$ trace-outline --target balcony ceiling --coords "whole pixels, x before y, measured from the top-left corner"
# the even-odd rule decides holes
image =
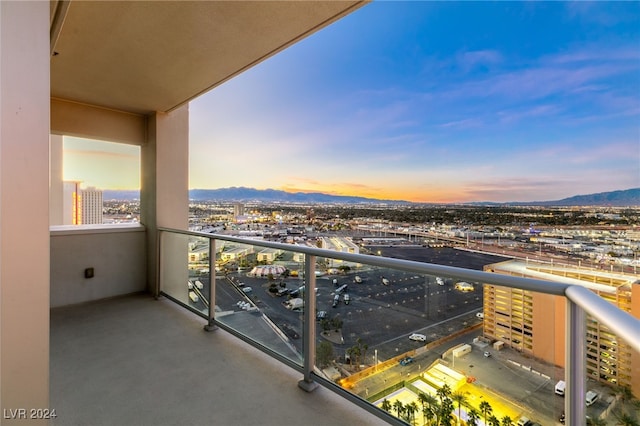
[[[51,2],[52,51],[56,52],[51,58],[51,98],[139,114],[170,111],[219,85],[254,65],[362,6],[364,1],[98,1],[73,0],[69,2],[55,1]]]

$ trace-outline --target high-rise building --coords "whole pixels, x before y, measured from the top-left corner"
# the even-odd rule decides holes
[[[236,217],[244,215],[244,205],[241,203],[235,203],[234,206],[234,217]]]
[[[103,191],[94,187],[90,187],[85,189],[80,189],[82,206],[82,224],[103,224]]]
[[[565,319],[566,301],[564,297],[493,285],[484,285],[484,336],[490,339],[503,342],[507,346],[538,359],[560,366],[565,368]],[[637,276],[576,267],[528,263],[518,259],[484,266],[486,271],[507,275],[563,282],[587,288],[634,317],[640,318],[640,281]],[[591,317],[587,316],[587,334],[586,361],[588,378],[598,381],[630,387],[635,394],[640,394],[640,376],[632,373],[640,368],[640,355],[616,336],[615,330],[610,330]]]
[[[81,188],[81,182],[77,181],[65,181],[63,184],[63,201],[62,205],[63,213],[62,217],[64,225],[99,224],[103,224],[103,194],[102,190],[91,187],[85,189]]]

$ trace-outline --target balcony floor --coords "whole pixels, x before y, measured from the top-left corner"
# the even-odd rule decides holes
[[[251,424],[270,425],[304,424],[313,425],[381,425],[385,422],[323,387],[307,394],[296,385],[302,375],[222,330],[207,333],[203,330],[204,320],[165,299],[155,300],[147,295],[135,295],[51,310],[50,375],[50,406],[58,416],[51,425],[247,425]]]

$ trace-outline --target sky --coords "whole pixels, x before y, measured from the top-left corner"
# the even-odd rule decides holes
[[[295,44],[190,103],[190,188],[222,188],[235,186],[425,202],[518,201],[555,200],[577,195],[640,187],[640,2],[404,2],[376,1]]]

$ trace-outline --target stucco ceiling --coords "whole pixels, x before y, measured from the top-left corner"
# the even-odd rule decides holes
[[[69,2],[51,1],[52,21],[51,98],[140,114],[171,111],[283,49],[362,6],[361,1],[88,1],[73,0]]]

